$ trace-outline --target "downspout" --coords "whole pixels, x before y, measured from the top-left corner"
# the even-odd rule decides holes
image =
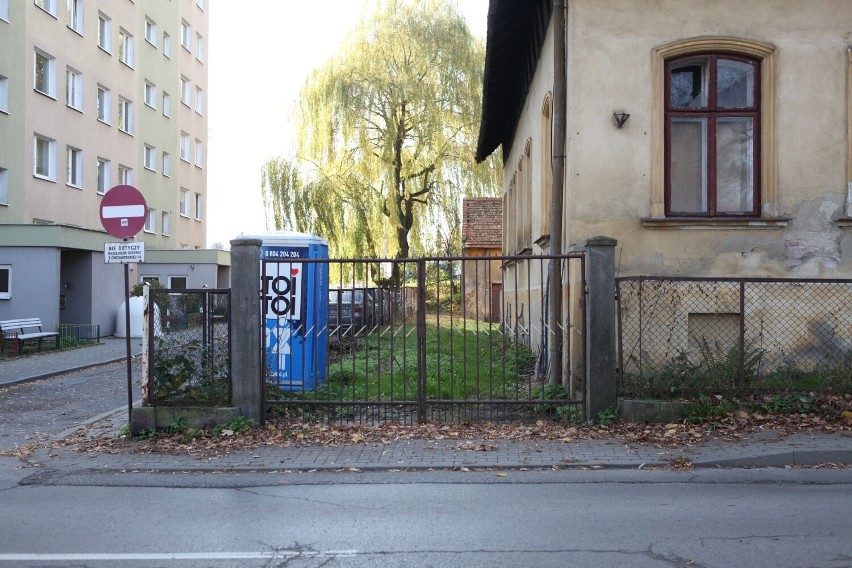
[[[554,76],[551,167],[552,175],[550,214],[551,221],[550,234],[550,255],[562,255],[563,203],[564,177],[566,154],[566,109],[567,105],[566,68],[566,9],[565,0],[554,0]],[[548,318],[549,384],[562,384],[563,341],[562,318],[562,262],[552,258],[549,274],[548,296]]]

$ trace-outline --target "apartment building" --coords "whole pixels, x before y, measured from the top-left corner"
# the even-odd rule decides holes
[[[110,188],[121,183],[136,186],[145,197],[148,208],[144,230],[136,237],[173,267],[175,281],[187,286],[218,285],[217,281],[194,282],[191,274],[205,245],[207,168],[208,0],[0,0],[0,319],[39,316],[47,327],[64,322],[101,323],[103,334],[111,333],[116,309],[124,294],[121,265],[103,264],[103,243],[117,240],[104,233],[99,216],[100,200]],[[145,276],[145,265],[133,266],[132,284]],[[180,262],[181,249],[193,249],[193,264]],[[209,251],[212,265],[227,264],[220,253]]]

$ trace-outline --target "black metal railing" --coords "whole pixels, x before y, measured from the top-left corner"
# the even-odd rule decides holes
[[[500,421],[571,414],[575,418],[582,405],[584,310],[583,255],[555,256],[436,257],[413,260],[383,259],[330,260],[300,259],[293,273],[304,271],[311,284],[294,285],[282,279],[291,273],[291,261],[265,260],[262,270],[270,287],[277,278],[277,291],[265,288],[264,294],[266,406],[305,418],[340,421],[410,423],[420,421],[461,422],[471,420]],[[563,318],[554,326],[549,325],[547,305],[548,271],[553,265],[565,275]],[[552,351],[562,354],[564,374],[548,385],[548,356]],[[557,341],[560,349],[548,350],[548,341]]]
[[[151,289],[149,293],[148,324],[148,379],[145,404],[154,405],[228,405],[231,399],[230,332],[230,289],[196,289],[188,290]]]
[[[756,391],[797,390],[852,393],[852,280],[762,279],[737,278],[732,279],[659,277],[629,277],[617,279],[620,338],[619,345],[620,370],[619,391],[622,396],[634,396],[748,389]]]

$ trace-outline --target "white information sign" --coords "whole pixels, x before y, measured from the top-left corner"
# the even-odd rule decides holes
[[[144,242],[119,242],[115,243],[105,243],[105,263],[137,263],[144,262],[145,251],[144,248]]]

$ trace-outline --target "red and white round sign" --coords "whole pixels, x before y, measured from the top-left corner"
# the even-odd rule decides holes
[[[108,233],[116,238],[127,239],[134,236],[144,227],[147,213],[146,201],[140,191],[131,185],[117,185],[110,189],[104,196],[100,205],[100,218],[103,226]]]

